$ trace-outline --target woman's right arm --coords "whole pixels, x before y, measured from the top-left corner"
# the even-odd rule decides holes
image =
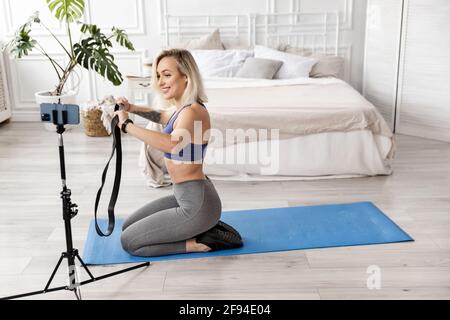
[[[166,124],[170,116],[167,111],[156,110],[150,107],[144,106],[140,106],[129,103],[127,99],[123,97],[119,97],[116,101],[123,109],[125,111],[133,113],[151,121],[157,123],[162,124]]]
[[[139,106],[131,104],[130,105],[130,112],[156,123],[165,124],[165,122],[160,120],[164,120],[164,111],[154,110],[153,108],[149,107]]]

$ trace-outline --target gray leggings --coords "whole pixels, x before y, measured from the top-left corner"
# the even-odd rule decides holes
[[[122,230],[121,241],[123,247],[128,253],[138,256],[156,256],[182,253],[186,253],[186,240],[193,238],[215,226],[220,219],[222,207],[220,199],[212,182],[207,177],[207,180],[193,180],[173,184],[174,194],[154,200],[136,211],[125,220]]]

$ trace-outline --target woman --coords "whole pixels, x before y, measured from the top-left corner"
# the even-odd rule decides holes
[[[164,105],[176,105],[176,112],[164,111],[130,104],[126,98],[119,98],[116,102],[123,108],[115,113],[119,116],[119,125],[123,131],[164,152],[165,162],[173,183],[174,194],[153,201],[139,209],[124,221],[121,239],[123,248],[131,254],[141,256],[153,256],[191,252],[202,252],[240,247],[242,243],[239,234],[232,228],[219,220],[221,215],[221,202],[213,184],[203,172],[203,160],[208,142],[208,135],[211,125],[208,112],[204,104],[207,100],[199,71],[194,59],[189,51],[181,49],[164,50],[153,63],[152,80],[152,89]],[[141,128],[128,119],[128,111],[165,126],[163,132],[159,132]]]

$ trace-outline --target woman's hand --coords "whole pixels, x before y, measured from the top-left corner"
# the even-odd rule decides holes
[[[119,120],[118,125],[120,129],[122,125],[127,118],[128,120],[128,112],[121,110],[119,111],[115,111],[114,113],[114,117],[116,114],[119,118]]]
[[[133,106],[134,105],[130,104],[128,100],[124,97],[120,97],[116,99],[116,104],[117,104],[121,107],[120,111],[132,112]]]

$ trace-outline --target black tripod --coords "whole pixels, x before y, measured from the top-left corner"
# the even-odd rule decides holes
[[[57,124],[57,132],[59,135],[59,151],[60,167],[62,183],[63,188],[61,192],[63,217],[65,228],[66,245],[67,251],[63,252],[46,285],[43,290],[37,291],[1,298],[2,299],[12,299],[61,290],[68,290],[73,291],[77,299],[81,301],[81,295],[80,286],[96,281],[100,280],[126,272],[150,265],[150,262],[143,263],[135,266],[111,273],[95,278],[90,271],[79,255],[78,250],[73,247],[71,224],[71,219],[75,217],[78,211],[76,208],[77,204],[70,202],[71,190],[66,187],[66,181],[63,138],[62,135],[65,130],[64,125],[60,124]],[[51,288],[49,288],[52,281],[61,263],[64,258],[67,258],[69,270],[69,285]],[[82,282],[77,282],[76,268],[75,263],[75,258],[77,258],[90,277],[90,279]],[[64,113],[67,111],[63,111],[63,118],[67,117]]]

